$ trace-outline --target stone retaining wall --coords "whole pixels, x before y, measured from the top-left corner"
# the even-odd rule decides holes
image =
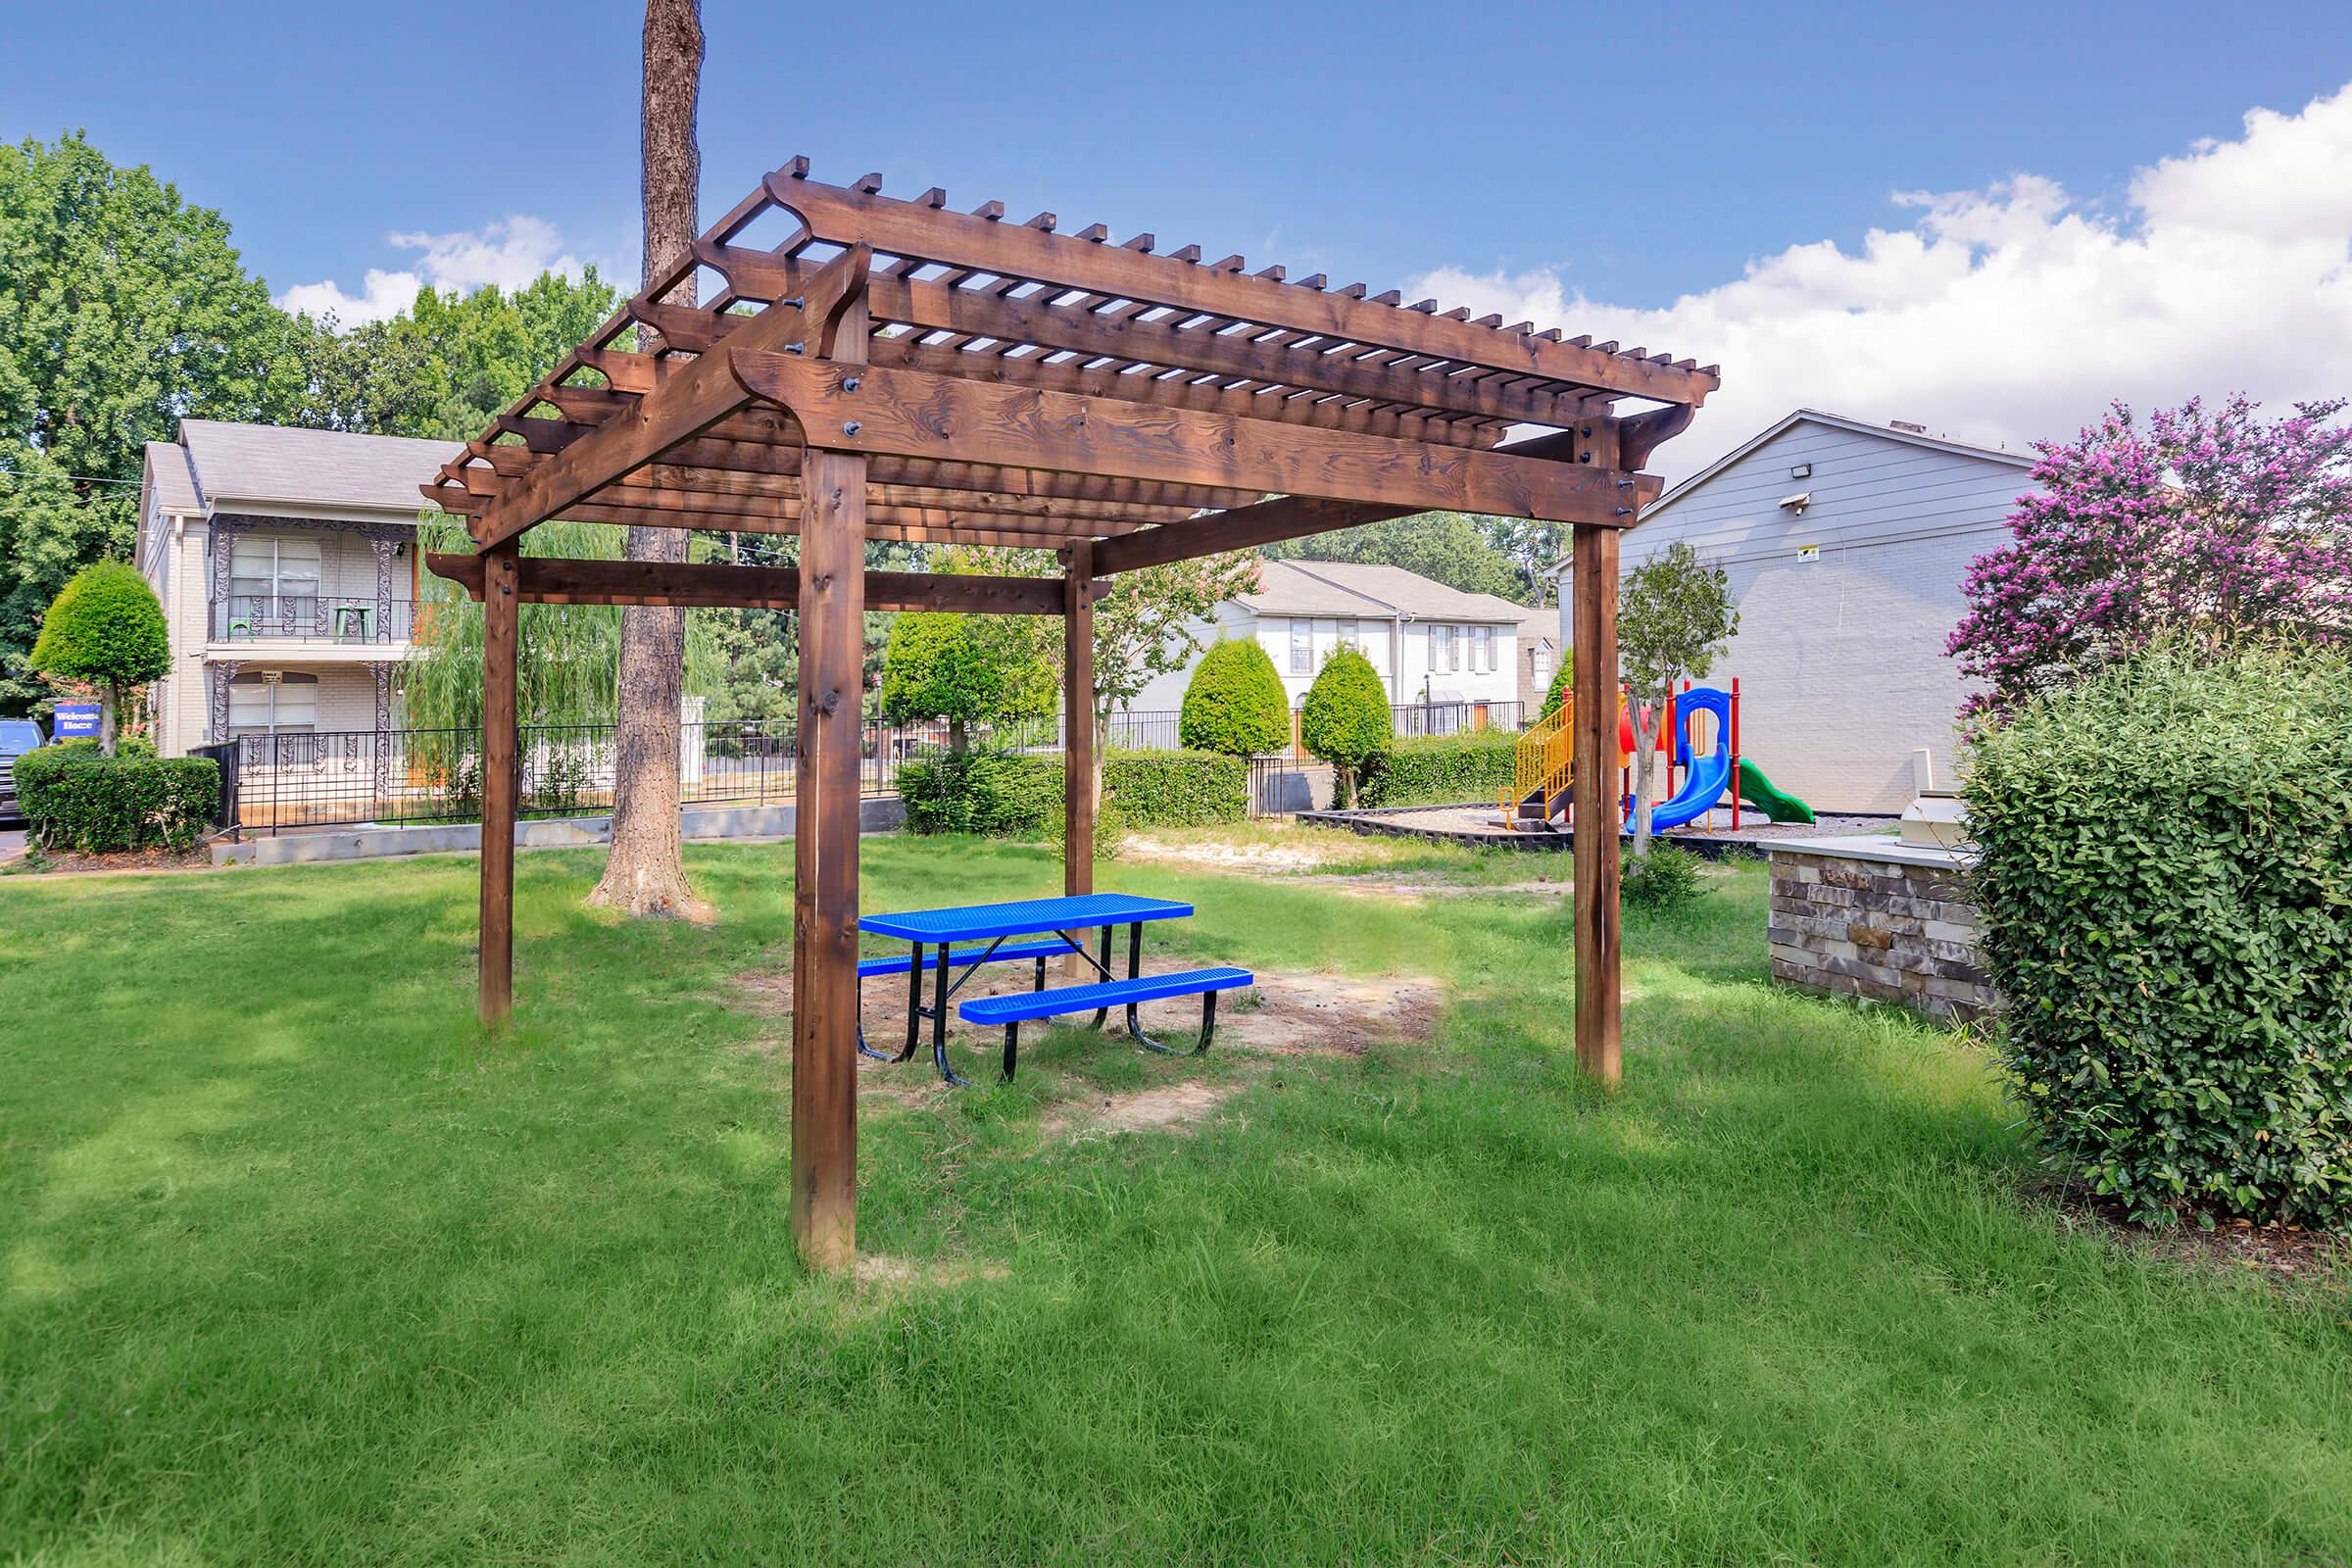
[[[1771,870],[1768,941],[1774,978],[1807,989],[1886,1001],[1946,1021],[1965,1021],[1997,1007],[2000,999],[1982,968],[1977,948],[1978,912],[1961,874],[1961,858],[1950,852],[1879,839],[1843,840],[1808,839],[1768,843]]]

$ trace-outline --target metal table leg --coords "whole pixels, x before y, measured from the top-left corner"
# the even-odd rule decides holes
[[[1143,1047],[1161,1054],[1169,1054],[1171,1050],[1144,1032],[1138,1019],[1138,1004],[1130,1003],[1126,1005],[1126,1021],[1129,1034]],[[1129,933],[1128,979],[1139,978],[1142,942],[1142,923],[1130,923]]]
[[[1102,926],[1100,932],[1100,956],[1097,966],[1101,974],[1106,979],[1110,977],[1111,938],[1111,926]],[[1103,1027],[1108,1015],[1108,1006],[1097,1010],[1090,1026],[1098,1030]]]
[[[920,1024],[924,1011],[922,1006],[923,977],[924,972],[921,961],[923,945],[918,942],[912,945],[912,964],[910,975],[906,1035],[904,1048],[894,1060],[902,1063],[912,1059],[918,1048],[920,1039]]]
[[[956,1073],[949,1061],[946,1045],[946,1034],[951,983],[952,946],[944,942],[939,945],[939,962],[936,974],[932,1025],[934,1064],[942,1079],[954,1085],[966,1086],[968,1081]]]

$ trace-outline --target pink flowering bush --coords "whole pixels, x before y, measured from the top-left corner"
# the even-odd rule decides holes
[[[2152,415],[2143,427],[2120,402],[2070,444],[2040,443],[2034,484],[2009,519],[2013,542],[1975,561],[1963,586],[1971,608],[1947,642],[1947,653],[1989,689],[1970,699],[1966,711],[2001,712],[2147,646],[2157,636],[2217,652],[2250,637],[2328,642],[2352,637],[2352,427],[2334,422],[2346,400],[2297,404],[2293,416],[2265,421],[2242,394],[2211,412],[2198,400]]]

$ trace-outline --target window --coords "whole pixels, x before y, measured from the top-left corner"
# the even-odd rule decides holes
[[[1312,657],[1312,623],[1309,619],[1295,617],[1289,622],[1290,644],[1290,670],[1296,674],[1312,674],[1314,670]]]
[[[316,601],[320,587],[320,548],[318,539],[248,535],[235,538],[232,545],[230,591],[233,599],[241,602],[255,599],[270,607],[287,601]]]
[[[1530,649],[1529,655],[1531,673],[1538,682],[1547,683],[1553,672],[1552,649],[1546,644],[1539,643]]]
[[[1492,673],[1495,668],[1494,656],[1494,627],[1481,624],[1473,629],[1473,669]]]
[[[1339,643],[1361,652],[1364,646],[1359,621],[1350,619],[1344,619],[1337,622]]]
[[[317,733],[318,676],[300,672],[251,672],[232,677],[229,692],[229,726],[231,739],[261,738],[263,743],[245,748],[247,757],[262,765],[308,763],[315,758],[314,744],[307,738]]]
[[[1456,626],[1438,624],[1430,627],[1430,668],[1432,672],[1451,672],[1460,670]]]

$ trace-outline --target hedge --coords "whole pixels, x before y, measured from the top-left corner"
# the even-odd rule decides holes
[[[1063,772],[1061,758],[976,751],[913,760],[902,765],[897,780],[909,830],[919,834],[963,832],[996,837],[1040,837],[1057,829],[1062,817]],[[1243,760],[1206,752],[1112,751],[1103,758],[1103,802],[1124,824],[1138,827],[1192,826],[1237,821],[1246,817],[1248,763]]]
[[[42,747],[17,760],[14,772],[21,804],[35,839],[46,848],[89,854],[165,847],[183,851],[193,846],[220,801],[220,770],[211,759],[123,755],[109,759],[97,754],[94,742]]]
[[[2352,663],[2336,654],[2246,652],[2208,663],[2163,649],[2033,704],[1973,741],[1963,766],[1984,965],[2005,996],[2001,1062],[2051,1160],[2151,1223],[2187,1213],[2274,1219],[2332,1230],[2352,1221]]]
[[[1489,730],[1467,734],[1405,739],[1371,759],[1365,766],[1360,798],[1366,807],[1393,807],[1474,802],[1491,805],[1511,790],[1515,782],[1516,732]]]
[[[1332,652],[1312,683],[1301,707],[1300,737],[1306,751],[1335,766],[1335,803],[1343,807],[1353,805],[1356,774],[1394,742],[1393,713],[1385,687],[1363,653],[1344,644]]]

